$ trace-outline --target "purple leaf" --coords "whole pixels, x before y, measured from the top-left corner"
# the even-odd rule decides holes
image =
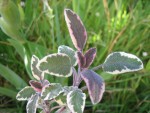
[[[64,13],[66,22],[67,23],[67,27],[68,27],[71,38],[73,43],[77,50],[81,51],[83,49],[87,39],[87,34],[84,26],[83,25],[82,21],[81,21],[79,16],[72,11],[68,9],[65,9]]]
[[[79,51],[77,53],[77,59],[79,67],[83,68],[86,62],[86,60],[83,54]]]
[[[91,70],[84,70],[81,74],[81,76],[85,82],[87,86],[90,97],[91,100],[93,104],[96,104],[101,101],[105,88],[105,84],[103,80],[98,74]]]
[[[86,65],[85,63],[84,68],[88,68],[92,63],[96,55],[96,48],[90,48],[85,54],[84,56],[86,60]]]
[[[29,83],[33,89],[37,92],[41,92],[42,90],[42,84],[39,82],[32,80],[30,80]]]

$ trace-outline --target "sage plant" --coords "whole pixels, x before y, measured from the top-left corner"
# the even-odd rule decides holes
[[[105,90],[105,83],[102,77],[97,73],[95,71],[101,68],[104,72],[112,74],[121,74],[121,73],[137,71],[143,69],[143,64],[141,60],[136,56],[128,53],[122,52],[114,52],[108,55],[103,64],[101,64],[96,67],[92,68],[90,67],[94,60],[96,56],[96,47],[89,48],[84,54],[83,50],[87,40],[87,35],[86,30],[79,16],[69,9],[65,9],[64,12],[65,18],[73,44],[76,49],[75,50],[67,46],[62,45],[58,47],[58,53],[50,54],[40,59],[37,56],[33,55],[31,61],[31,69],[33,76],[36,80],[30,80],[29,82],[30,86],[27,86],[17,93],[16,99],[20,101],[27,100],[26,109],[27,113],[36,113],[37,108],[41,109],[41,113],[49,113],[53,112],[58,113],[83,113],[85,107],[86,95],[83,90],[87,89],[89,96],[91,100],[92,104],[97,104],[101,101],[103,94]],[[51,83],[47,80],[43,78],[45,74],[49,74],[50,76],[63,77],[68,77],[73,76],[73,81],[72,86],[63,86],[59,83]],[[82,81],[85,82],[86,86],[81,88],[79,86]],[[55,104],[57,106],[51,106]],[[57,102],[54,104],[52,103]]]

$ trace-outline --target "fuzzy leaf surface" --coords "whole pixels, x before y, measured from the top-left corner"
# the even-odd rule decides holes
[[[108,56],[103,64],[103,70],[108,73],[113,74],[118,74],[122,73],[129,72],[137,71],[143,69],[143,64],[141,60],[136,56],[135,55],[123,52],[116,52],[112,53],[109,55]]]
[[[75,89],[77,90],[70,91],[67,96],[67,104],[72,113],[83,113],[83,112],[85,105],[85,101],[86,97],[85,93],[81,92],[83,91],[79,89]]]
[[[61,85],[62,84],[56,83],[51,83],[50,86],[45,88],[42,94],[42,98],[44,98],[44,100],[50,100],[58,96],[64,91]]]
[[[82,21],[81,21],[79,16],[72,11],[68,9],[65,9],[64,13],[65,17],[65,18],[67,25],[72,41],[74,45],[77,50],[82,51],[82,49],[83,49],[87,39],[87,34],[84,26],[83,25]]]
[[[16,99],[20,101],[29,100],[31,97],[32,96],[36,93],[32,87],[28,86],[27,86],[20,91],[18,93],[16,97]]]
[[[37,67],[38,61],[39,63],[39,58],[37,56],[33,55],[31,59],[31,70],[32,74],[34,77],[35,78],[38,80],[43,79],[44,75],[45,74],[41,72]]]
[[[71,48],[67,46],[63,45],[62,45],[58,47],[58,53],[63,53],[69,56],[69,57],[71,61],[72,66],[76,66],[77,64],[77,60],[75,55],[75,51]]]
[[[86,60],[86,65],[85,63],[84,68],[88,68],[93,62],[96,55],[96,48],[90,48],[85,54],[84,56]]]
[[[29,100],[26,107],[27,113],[36,113],[37,108],[38,104],[39,96],[40,95],[36,94],[32,96]]]
[[[42,59],[40,60],[37,66],[40,70],[48,74],[49,74],[61,77],[66,77],[71,76],[72,72],[71,64],[70,59],[68,56],[68,55],[62,53],[59,53],[55,54],[51,54],[46,56]]]
[[[88,89],[89,95],[91,100],[93,104],[96,104],[101,101],[105,88],[105,84],[103,80],[98,74],[91,70],[84,70],[81,74],[81,76],[85,82]]]

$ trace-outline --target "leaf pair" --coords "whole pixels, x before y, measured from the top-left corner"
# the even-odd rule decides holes
[[[79,67],[84,68],[88,68],[92,63],[93,62],[96,55],[96,48],[90,48],[85,54],[84,56],[79,50],[77,53],[77,59]]]

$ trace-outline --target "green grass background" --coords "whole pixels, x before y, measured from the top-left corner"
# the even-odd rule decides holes
[[[22,88],[27,85],[29,80],[33,79],[30,68],[30,60],[32,55],[34,54],[41,58],[46,55],[56,52],[59,45],[67,45],[73,48],[74,47],[71,41],[64,17],[64,9],[68,8],[72,10],[78,14],[83,22],[86,28],[88,36],[88,40],[84,51],[93,46],[97,48],[97,55],[95,60],[92,66],[96,66],[104,62],[105,59],[108,54],[115,51],[123,51],[137,55],[144,63],[144,69],[140,71],[136,72],[123,74],[119,75],[113,75],[107,74],[101,71],[102,70],[97,71],[104,79],[106,83],[106,89],[104,96],[102,100],[99,104],[92,106],[90,100],[87,97],[86,107],[92,107],[93,113],[150,113],[150,1],[148,0],[49,0],[49,6],[44,6],[42,0],[25,0],[23,1],[25,5],[21,6],[20,4],[21,0],[11,0],[15,5],[16,3],[21,18],[19,28],[19,34],[12,35],[10,32],[4,33],[2,29],[0,29],[0,113],[25,113],[25,108],[26,102],[18,102],[15,98],[18,91]],[[70,84],[70,81],[67,79],[57,78],[49,76],[46,76],[50,82],[59,82],[65,85]],[[11,27],[13,34],[16,27],[13,23],[9,23]],[[19,21],[18,18],[12,17],[10,15],[9,19]],[[25,43],[16,38],[17,35],[20,38],[25,40]]]

